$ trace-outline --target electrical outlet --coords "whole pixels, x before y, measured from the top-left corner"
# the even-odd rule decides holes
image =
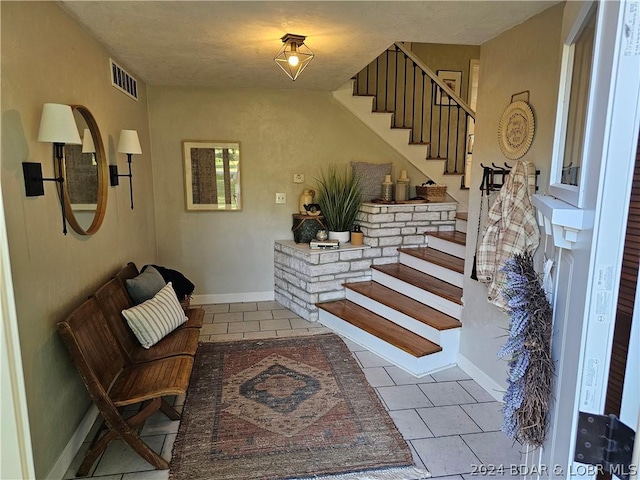
[[[293,183],[304,183],[304,174],[298,173],[294,173],[293,176]]]
[[[275,202],[277,204],[286,204],[286,193],[276,193]]]

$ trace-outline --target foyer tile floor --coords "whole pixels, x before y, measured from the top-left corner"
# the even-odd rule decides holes
[[[500,431],[501,422],[500,403],[456,366],[422,378],[416,378],[353,342],[345,340],[372,387],[376,390],[382,402],[412,450],[416,466],[427,468],[439,480],[469,480],[484,475],[472,473],[483,466],[505,465],[505,474],[496,476],[511,478],[508,472],[511,465],[520,465],[524,458],[522,445],[515,444]],[[275,302],[250,302],[241,303],[205,305],[205,324],[201,331],[201,340],[214,342],[247,339],[282,337],[326,333],[331,331],[317,323],[308,322]],[[156,480],[168,478],[168,471],[156,471],[119,440],[113,442],[91,469],[91,477],[103,480]],[[142,431],[145,441],[169,460],[180,421],[171,421],[159,414],[150,418]],[[85,443],[63,479],[72,479],[89,444]],[[176,398],[174,404],[180,409],[184,399]],[[93,432],[88,435],[87,443],[92,437]]]

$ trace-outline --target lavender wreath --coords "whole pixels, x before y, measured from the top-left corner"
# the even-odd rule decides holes
[[[508,339],[498,352],[498,358],[508,358],[508,376],[503,408],[504,420],[502,429],[509,437],[536,448],[543,445],[546,435],[554,367],[551,355],[552,309],[541,285],[540,279],[534,268],[532,254],[526,253],[507,260],[501,270],[507,274],[506,283],[502,290],[502,294],[507,301],[510,320]]]

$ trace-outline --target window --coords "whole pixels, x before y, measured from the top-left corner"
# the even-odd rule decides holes
[[[558,107],[551,184],[548,193],[576,206],[580,207],[580,195],[585,163],[585,141],[588,129],[588,109],[594,60],[594,50],[597,13],[597,2],[584,4],[583,9],[577,16],[564,45],[558,102]]]

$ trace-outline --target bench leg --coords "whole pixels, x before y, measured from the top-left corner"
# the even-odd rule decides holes
[[[160,409],[170,420],[180,420],[181,418],[181,414],[177,412],[174,407],[170,405],[166,402],[164,398],[163,397]]]
[[[143,458],[158,470],[165,470],[169,468],[169,463],[144,443],[137,435],[128,434],[122,436],[122,439]]]
[[[82,477],[87,476],[91,467],[101,453],[103,453],[111,441],[117,438],[118,434],[110,429],[89,449],[85,455],[84,459],[75,476]]]
[[[125,420],[128,425],[122,425],[122,431],[118,431],[111,428],[89,449],[76,475],[80,477],[88,475],[90,469],[100,454],[104,452],[111,441],[118,437],[122,438],[129,445],[140,455],[157,469],[168,469],[168,463],[154,452],[139,439],[138,434],[148,417],[161,408],[163,402],[159,397],[155,399],[145,402],[139,411]]]

